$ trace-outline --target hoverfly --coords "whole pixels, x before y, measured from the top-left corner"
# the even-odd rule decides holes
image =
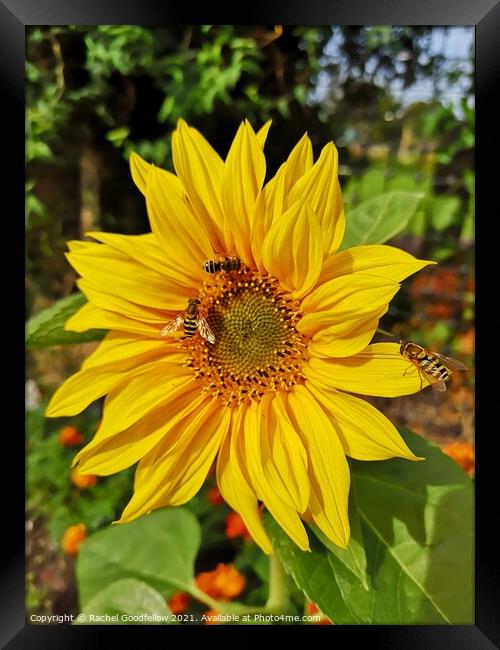
[[[215,343],[216,338],[206,319],[198,313],[200,302],[199,298],[189,298],[186,310],[180,313],[163,327],[160,332],[160,336],[167,336],[177,331],[183,324],[185,337],[192,338],[197,330],[202,337],[210,343]]]
[[[431,380],[431,385],[433,389],[441,392],[446,391],[446,382],[452,373],[452,370],[468,370],[466,365],[456,360],[436,352],[427,349],[413,342],[400,340],[400,354],[414,364],[418,371],[428,379]]]
[[[238,257],[232,256],[226,256],[217,260],[208,260],[203,263],[203,270],[208,273],[214,274],[222,271],[225,272],[236,271],[240,269],[241,265],[241,261]]]

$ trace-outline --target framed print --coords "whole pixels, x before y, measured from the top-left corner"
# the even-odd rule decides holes
[[[475,316],[476,278],[488,277],[475,262],[476,214],[492,213],[495,165],[485,163],[496,132],[492,94],[500,54],[496,36],[500,15],[496,2],[348,3],[317,3],[281,14],[263,7],[259,25],[256,12],[192,23],[184,10],[159,3],[93,5],[4,1],[0,6],[8,132],[13,214],[20,213],[21,125],[24,99],[25,191],[25,445],[19,453],[25,468],[24,505],[9,500],[11,523],[25,521],[5,558],[2,640],[8,648],[88,644],[126,630],[141,643],[141,635],[224,635],[228,629],[293,626],[300,634],[369,642],[383,648],[493,648],[499,641],[494,542],[489,522],[493,472],[485,469],[492,455],[481,429],[476,439],[475,363],[477,352]],[[491,365],[494,336],[484,332],[482,358]]]

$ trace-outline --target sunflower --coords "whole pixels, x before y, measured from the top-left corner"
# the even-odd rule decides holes
[[[303,521],[315,523],[337,546],[346,547],[349,539],[348,500],[350,474],[346,456],[368,461],[398,457],[417,460],[390,421],[368,402],[352,394],[394,397],[416,392],[428,383],[418,372],[410,372],[397,343],[370,343],[380,320],[403,279],[430,263],[387,245],[356,246],[338,253],[346,226],[338,174],[338,153],[333,143],[326,144],[315,163],[308,134],[303,136],[272,179],[265,184],[266,162],[263,150],[270,123],[255,133],[248,121],[241,124],[224,161],[197,130],[180,121],[171,139],[175,174],[155,167],[133,153],[130,160],[132,177],[145,199],[152,233],[133,236],[96,232],[87,233],[94,241],[70,241],[68,259],[80,276],[77,284],[89,301],[66,324],[67,330],[108,329],[108,334],[84,365],[56,391],[47,409],[48,417],[72,416],[105,395],[103,418],[94,438],[75,458],[80,474],[109,475],[137,463],[133,495],[119,522],[126,522],[162,506],[184,504],[198,492],[215,460],[218,487],[225,500],[242,518],[250,534],[267,554],[273,550],[260,517],[263,505],[301,550],[310,547]],[[165,325],[186,314],[189,299],[198,298],[194,334],[179,330],[163,337]],[[204,261],[238,258],[232,269],[207,274]],[[200,323],[206,323],[216,340],[204,336]]]

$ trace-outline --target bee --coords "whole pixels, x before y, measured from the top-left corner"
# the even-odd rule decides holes
[[[167,336],[177,331],[183,324],[185,337],[192,338],[198,330],[200,335],[211,344],[215,343],[216,338],[206,319],[198,313],[199,311],[200,300],[197,298],[189,298],[186,310],[180,313],[163,327],[160,332],[160,336]]]
[[[225,272],[236,271],[240,269],[241,265],[241,261],[238,257],[232,256],[226,256],[217,260],[208,260],[203,263],[203,270],[208,273],[214,274],[222,271]]]
[[[400,351],[401,355],[413,363],[421,374],[431,381],[431,385],[434,390],[442,392],[446,390],[446,382],[452,373],[452,370],[468,370],[467,366],[460,362],[433,351],[431,351],[413,342],[400,340]]]

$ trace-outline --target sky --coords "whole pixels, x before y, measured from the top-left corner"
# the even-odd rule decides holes
[[[448,65],[457,65],[452,61],[459,59],[464,70],[470,70],[474,63],[469,58],[471,45],[474,40],[474,27],[451,27],[443,39],[443,30],[436,26],[430,41],[429,54],[442,53],[448,61]],[[397,82],[392,84],[392,90],[395,96],[405,105],[419,101],[429,101],[433,96],[434,92],[432,79],[422,80],[403,90],[398,86]],[[441,100],[446,104],[452,104],[457,114],[461,114],[460,102],[465,95],[472,103],[474,99],[467,88],[468,80],[464,78],[464,83],[458,82],[454,84],[441,84]],[[329,83],[329,77],[326,72],[320,74],[315,92],[312,97],[313,101],[321,101],[328,91]],[[340,56],[339,43],[340,32],[337,32],[327,45],[325,52],[326,57],[339,61]]]

